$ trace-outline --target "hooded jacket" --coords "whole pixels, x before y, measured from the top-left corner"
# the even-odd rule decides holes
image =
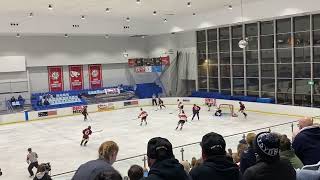
[[[36,174],[33,180],[52,180],[50,176],[49,177],[48,173],[44,172],[40,172],[36,173]]]
[[[281,159],[268,163],[260,159],[259,159],[257,163],[246,170],[243,176],[243,180],[296,180],[296,172],[288,160]]]
[[[115,169],[109,164],[109,163],[102,159],[97,159],[99,160],[93,160],[81,165],[76,172],[72,179],[73,180],[94,180],[97,175],[104,171],[113,170]]]
[[[229,159],[224,155],[219,155],[211,157],[204,161],[204,163],[197,167],[192,169],[190,173],[191,176],[193,180],[238,180],[241,178],[238,166],[235,164]]]
[[[144,178],[143,180],[190,180],[190,178],[188,175],[185,171],[183,166],[175,159],[167,159],[165,160],[159,161],[154,164],[150,169],[149,174],[148,172],[148,177]]]
[[[312,127],[308,127],[301,130],[296,136],[292,144],[292,146],[297,156],[302,162],[304,165],[308,165],[317,164],[320,160],[320,128],[319,126],[316,126]]]
[[[242,174],[244,174],[245,170],[250,167],[256,164],[256,158],[255,151],[253,147],[249,146],[247,150],[243,152],[240,158],[240,170]]]

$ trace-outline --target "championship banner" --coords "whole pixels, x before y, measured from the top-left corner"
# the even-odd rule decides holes
[[[51,66],[53,67],[48,67],[48,76],[49,90],[50,92],[57,91],[62,91],[64,90],[63,79],[63,70],[62,66]]]
[[[69,75],[70,89],[73,90],[82,90],[83,88],[83,66],[81,65],[70,65],[69,68]]]
[[[90,89],[97,89],[102,87],[103,86],[102,77],[102,68],[101,64],[97,64],[93,65],[89,65],[88,70],[89,68],[89,81]]]

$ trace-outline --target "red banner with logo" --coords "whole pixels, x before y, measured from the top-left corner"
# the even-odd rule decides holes
[[[63,70],[62,66],[50,66],[52,67],[48,67],[48,75],[49,91],[62,91],[64,90],[63,77]]]
[[[102,68],[101,64],[96,64],[94,65],[89,65],[88,69],[89,73],[89,81],[90,89],[97,89],[103,87],[102,76]]]
[[[82,90],[83,88],[83,66],[81,65],[70,65],[69,68],[69,75],[70,89],[73,90]]]

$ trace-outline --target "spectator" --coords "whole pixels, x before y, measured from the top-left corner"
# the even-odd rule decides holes
[[[40,164],[38,167],[37,172],[33,180],[52,180],[46,169],[46,164]]]
[[[11,103],[16,101],[15,97],[13,95],[12,98],[10,100]]]
[[[300,119],[298,123],[299,131],[297,135],[295,137],[293,141],[292,146],[296,154],[302,162],[304,165],[308,165],[317,164],[320,160],[320,126],[313,125],[313,121],[312,118],[306,118],[308,117],[301,119]]]
[[[257,159],[257,163],[249,168],[245,171],[243,179],[246,180],[296,180],[296,173],[289,161],[280,159],[279,153],[280,149],[280,141],[279,136],[273,133],[267,132],[262,132],[257,135],[254,142],[254,148],[258,155]]]
[[[99,173],[94,179],[95,180],[122,180],[122,178],[119,172],[113,169],[109,170],[111,169],[107,170],[105,170]]]
[[[20,94],[18,97],[18,101],[24,101],[24,99]]]
[[[187,171],[185,172],[189,174],[191,167],[190,163],[187,161],[181,161],[180,163],[184,168],[184,170]]]
[[[191,170],[190,174],[193,180],[239,180],[240,176],[239,170],[236,164],[227,158],[225,149],[226,145],[224,138],[219,134],[212,132],[203,136],[201,144],[202,150],[202,157],[204,162],[200,166],[196,167]]]
[[[51,105],[50,104],[47,98],[46,98],[43,103],[45,106]]]
[[[241,140],[240,140],[238,145],[237,148],[237,153],[232,153],[232,150],[230,149],[228,149],[229,153],[231,156],[234,162],[238,164],[239,163],[240,163],[241,156],[244,151],[247,150],[248,146],[246,141],[247,140],[243,139]]]
[[[253,147],[253,143],[255,139],[256,134],[254,133],[248,133],[246,139],[247,145],[248,143],[248,148],[244,151],[240,157],[240,170],[243,175],[245,171],[245,170],[250,167],[256,164],[256,157],[255,152]]]
[[[194,168],[196,164],[197,160],[195,157],[193,157],[191,163],[191,168]]]
[[[132,165],[128,171],[128,176],[130,180],[139,180],[143,178],[144,172],[142,167],[137,165]]]
[[[106,176],[109,175],[106,171],[115,171],[115,170],[112,166],[112,165],[116,160],[116,159],[119,149],[118,145],[115,142],[111,141],[106,141],[100,145],[98,152],[99,153],[99,157],[97,160],[93,160],[81,165],[76,172],[72,179],[73,180],[95,180],[96,177],[102,173],[106,174]]]
[[[167,139],[159,137],[157,137],[150,140],[149,140],[147,149],[148,163],[150,170],[148,175],[149,176],[144,179],[147,180],[188,180],[189,178],[183,167],[179,162],[180,161],[176,160],[173,154],[172,145]]]
[[[290,139],[285,135],[281,135],[280,138],[280,157],[284,159],[288,159],[290,161],[292,165],[295,169],[299,169],[303,167],[303,165],[299,158],[296,156],[292,148]]]
[[[36,152],[32,152],[32,149],[30,148],[28,148],[28,151],[27,160],[26,160],[29,165],[28,168],[28,170],[31,178],[32,177],[34,176],[33,170],[31,170],[35,167],[38,168],[38,156]]]

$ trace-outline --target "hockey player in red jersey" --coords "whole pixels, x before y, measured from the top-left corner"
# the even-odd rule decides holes
[[[239,103],[240,107],[239,112],[241,112],[245,117],[246,119],[247,115],[245,111],[246,108],[244,104],[240,101]]]
[[[82,110],[82,114],[84,117],[84,121],[88,120],[87,119],[88,114],[87,107],[88,106],[84,106]]]
[[[198,119],[199,121],[199,113],[201,108],[199,107],[201,106],[197,106],[195,103],[192,109],[193,113],[192,121],[196,115]]]
[[[184,112],[184,110],[181,110],[181,114],[180,112],[178,116],[179,117],[179,121],[177,126],[176,129],[176,131],[179,127],[179,125],[181,125],[180,130],[182,130],[183,126],[187,120],[187,116]]]
[[[147,124],[147,117],[148,115],[146,111],[145,111],[141,108],[140,107],[141,112],[138,117],[139,118],[141,118],[141,122],[140,125],[141,127],[144,120],[145,124],[146,126]]]
[[[91,126],[87,126],[89,127],[87,128],[82,131],[83,135],[83,138],[80,145],[82,146],[84,142],[84,146],[86,146],[86,145],[89,140],[89,135],[93,134],[92,133],[91,128]]]

